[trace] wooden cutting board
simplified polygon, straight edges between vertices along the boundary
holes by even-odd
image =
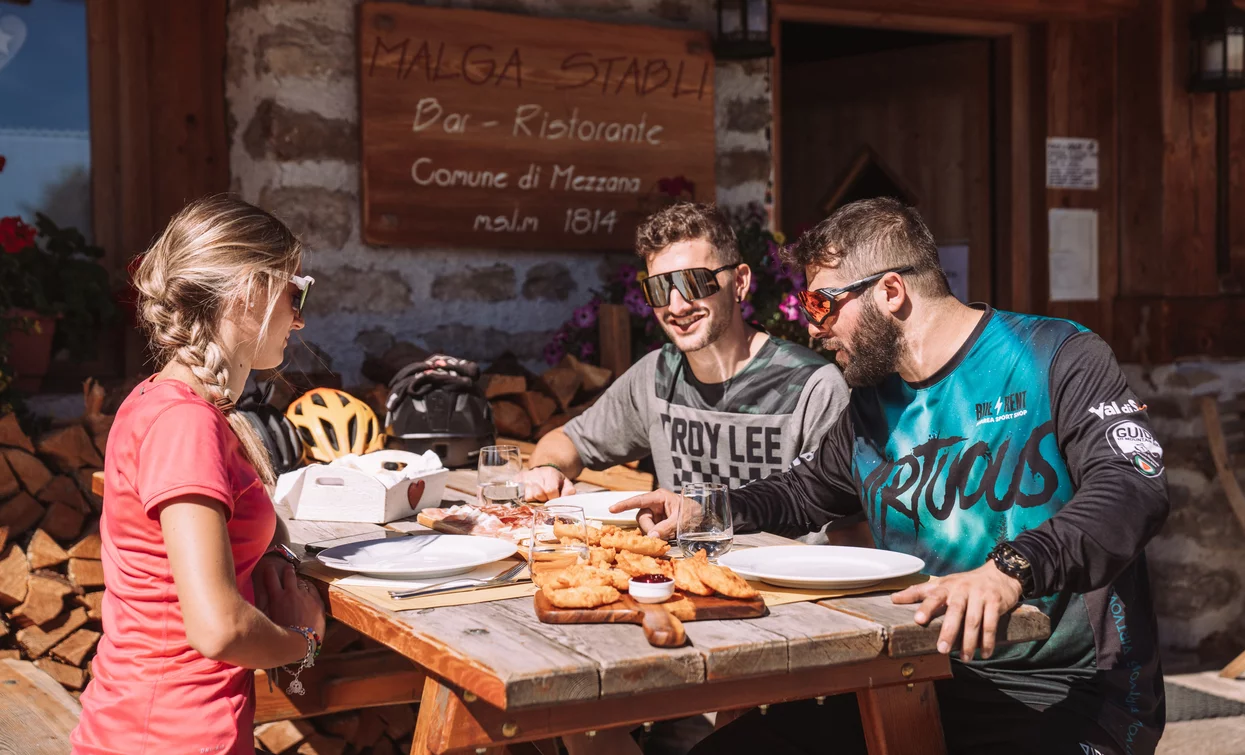
[[[565,609],[552,605],[542,590],[534,597],[536,615],[541,622],[556,624],[597,623],[625,623],[641,625],[650,644],[659,647],[679,647],[685,643],[686,638],[680,621],[671,616],[661,604],[642,604],[624,593],[618,602],[591,609]],[[746,619],[764,616],[768,612],[762,597],[744,600],[688,595],[676,590],[674,601],[681,595],[694,608],[694,615],[682,620]]]
[[[422,525],[439,532],[456,535],[472,535],[471,527],[464,525],[457,525],[448,523],[441,519],[434,519],[426,516],[425,512],[422,511],[417,514],[417,522]]]

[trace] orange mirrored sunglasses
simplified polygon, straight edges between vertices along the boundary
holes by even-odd
[[[825,321],[838,313],[840,298],[863,289],[890,273],[904,274],[914,272],[912,265],[882,271],[853,282],[843,287],[801,291],[797,293],[797,298],[806,317],[814,326],[821,327]]]

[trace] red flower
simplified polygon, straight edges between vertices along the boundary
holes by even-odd
[[[38,231],[34,227],[24,223],[18,216],[10,216],[0,219],[0,249],[11,254],[20,252],[33,244]]]

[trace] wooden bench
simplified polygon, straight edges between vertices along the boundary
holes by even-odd
[[[76,727],[82,707],[58,682],[30,662],[6,659],[0,662],[0,752],[30,755],[63,755],[70,750],[70,733]]]
[[[1220,485],[1237,520],[1245,535],[1245,494],[1236,475],[1236,469],[1245,466],[1245,399],[1238,397],[1228,401],[1219,401],[1215,396],[1203,396],[1199,400],[1208,442]],[[1221,677],[1235,679],[1245,673],[1245,651],[1219,671]]]

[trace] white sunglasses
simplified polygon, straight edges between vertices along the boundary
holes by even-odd
[[[310,286],[316,282],[313,276],[303,276],[281,273],[276,273],[280,276],[284,277],[298,289],[298,293],[295,294],[292,301],[294,308],[300,312],[303,310]]]

